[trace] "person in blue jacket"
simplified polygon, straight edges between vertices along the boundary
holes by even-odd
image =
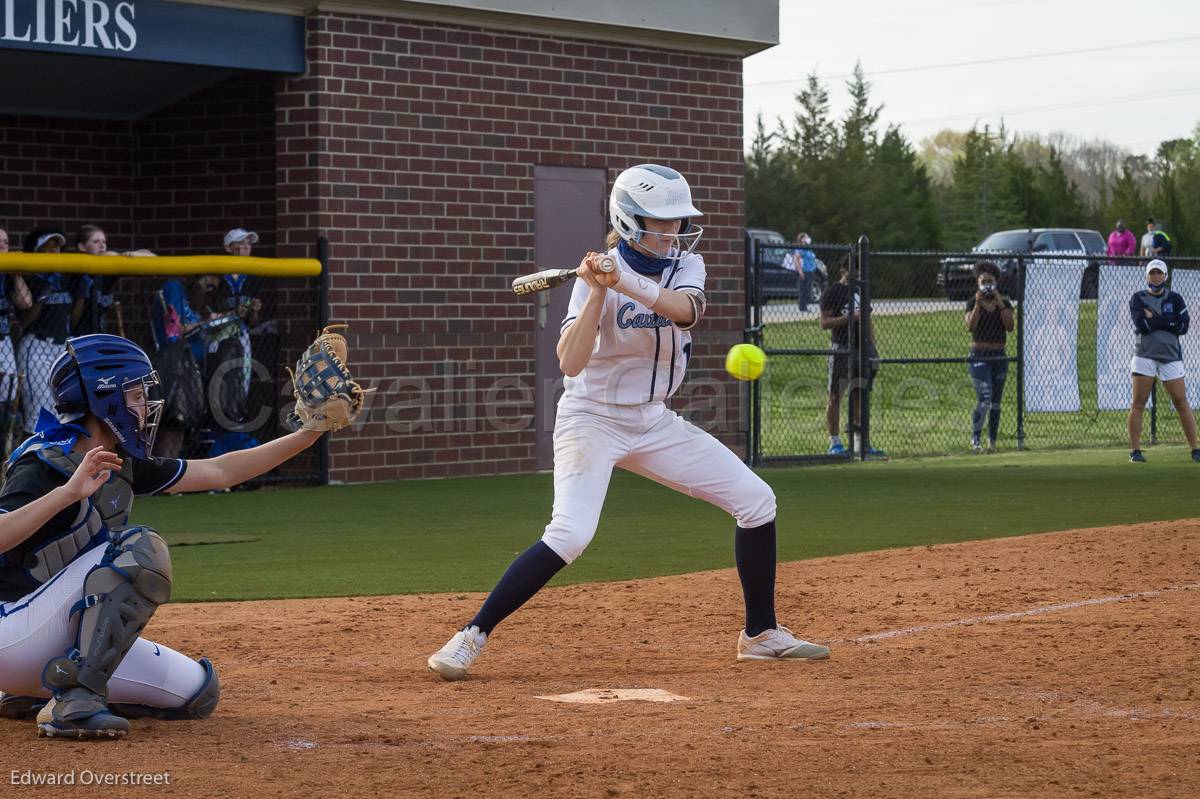
[[[1184,299],[1177,293],[1167,289],[1168,270],[1165,262],[1156,258],[1145,265],[1147,287],[1135,293],[1129,303],[1131,318],[1137,332],[1136,350],[1131,362],[1132,380],[1132,401],[1128,419],[1128,431],[1131,445],[1130,462],[1145,462],[1146,458],[1140,447],[1144,411],[1156,378],[1160,380],[1176,409],[1194,461],[1200,463],[1196,423],[1186,395],[1185,374],[1180,337],[1188,332],[1190,319]]]

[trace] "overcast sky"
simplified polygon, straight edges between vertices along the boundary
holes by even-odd
[[[1194,0],[989,0],[780,0],[780,44],[745,60],[745,128],[748,143],[758,112],[772,130],[777,117],[791,118],[795,93],[811,70],[827,77],[833,112],[839,117],[846,107],[845,76],[860,59],[872,85],[873,101],[884,105],[881,122],[899,124],[913,144],[943,128],[969,129],[973,123],[996,125],[1003,116],[1009,130],[1044,133],[1062,131],[1090,138],[1101,137],[1140,153],[1153,151],[1160,140],[1191,134],[1200,120],[1200,2]],[[978,60],[992,63],[950,66]]]

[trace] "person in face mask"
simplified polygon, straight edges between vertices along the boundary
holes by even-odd
[[[1187,400],[1180,337],[1188,332],[1190,319],[1183,297],[1167,288],[1168,271],[1165,262],[1156,258],[1145,265],[1147,287],[1135,293],[1129,303],[1131,318],[1137,332],[1137,347],[1131,363],[1133,396],[1128,419],[1128,431],[1131,445],[1130,462],[1146,462],[1140,446],[1144,410],[1156,378],[1160,380],[1177,411],[1194,462],[1200,463],[1200,456],[1195,418]]]
[[[1118,220],[1114,229],[1108,237],[1107,254],[1111,256],[1131,256],[1136,254],[1137,246],[1137,240],[1133,233],[1127,229],[1123,220]]]

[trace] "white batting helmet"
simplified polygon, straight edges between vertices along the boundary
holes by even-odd
[[[668,258],[678,259],[695,249],[703,232],[702,228],[691,224],[690,219],[703,215],[692,203],[690,188],[685,178],[678,172],[670,168],[654,164],[642,164],[623,170],[614,183],[609,202],[610,224],[622,239],[630,243],[640,241],[645,234],[643,218],[663,220],[680,219],[684,220]]]

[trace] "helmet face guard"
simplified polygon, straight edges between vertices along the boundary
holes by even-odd
[[[667,254],[659,257],[677,261],[695,251],[703,234],[703,228],[692,224],[685,217],[681,222],[680,231],[675,234],[661,234],[648,231],[641,227],[636,228],[634,241],[641,243],[647,238],[671,238],[671,246]]]
[[[157,372],[152,370],[149,374],[125,381],[122,386],[122,397],[126,411],[138,422],[135,432],[138,442],[138,448],[145,454],[137,457],[147,458],[151,453],[165,404],[165,400],[149,400],[150,389],[161,384]],[[105,418],[105,422],[120,440],[115,422]]]

